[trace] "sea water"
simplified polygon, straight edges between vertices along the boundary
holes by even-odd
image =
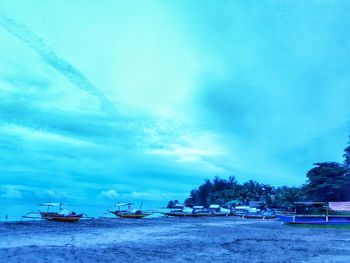
[[[20,202],[14,203],[6,203],[0,202],[0,221],[15,221],[22,220],[22,216],[30,212],[47,211],[47,207],[40,207],[36,202],[30,203]],[[78,203],[70,202],[64,208],[69,211],[73,211],[78,214],[83,213],[90,217],[97,217],[106,216],[113,217],[115,216],[107,211],[109,210],[117,210],[117,207],[113,205],[113,202],[109,202],[97,204]],[[163,206],[165,206],[167,202],[165,201],[149,201],[145,202],[142,202],[142,210],[157,210]],[[139,210],[141,202],[134,202],[134,208]],[[52,207],[49,211],[57,211],[58,208]]]

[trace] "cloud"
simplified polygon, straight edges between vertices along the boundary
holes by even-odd
[[[2,193],[1,192],[0,196],[4,198],[8,198],[13,199],[13,198],[18,199],[16,198],[21,199],[23,197],[21,192],[18,190],[12,187],[5,187],[8,189],[4,189]]]
[[[120,196],[117,192],[116,190],[112,189],[104,191],[101,192],[101,196],[108,199],[115,199],[119,197]]]
[[[85,141],[77,138],[73,138],[68,136],[64,136],[60,134],[49,132],[42,130],[38,129],[34,129],[27,127],[14,124],[0,124],[0,130],[3,134],[7,134],[8,136],[12,136],[28,141],[41,142],[45,141],[45,143],[63,144],[67,144],[76,146],[81,147],[96,147],[98,146],[88,141]]]
[[[25,185],[1,185],[0,188],[0,196],[5,198],[18,199],[22,199],[31,200],[35,199],[46,200],[50,200],[69,199],[69,194],[67,193],[63,190],[57,190],[48,188],[34,187],[29,186]]]
[[[43,40],[25,26],[18,23],[14,20],[6,16],[2,10],[0,10],[0,23],[8,32],[12,34],[25,43],[31,48],[37,52],[47,64],[51,66],[59,72],[79,88],[86,91],[95,96],[99,98],[102,106],[106,109],[111,109],[111,104],[102,92],[95,86],[76,68],[71,64],[65,60],[57,56],[53,50],[45,44]]]

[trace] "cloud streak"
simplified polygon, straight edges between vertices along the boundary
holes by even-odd
[[[63,191],[59,191],[51,189],[43,188],[30,187],[25,185],[1,185],[0,188],[0,195],[2,198],[17,199],[28,199],[32,200],[39,199],[43,200],[47,199],[56,200],[63,199],[61,198],[69,199],[69,195]]]
[[[42,39],[23,25],[16,22],[15,20],[8,17],[0,10],[0,22],[1,26],[5,29],[11,34],[19,39],[25,43],[31,48],[36,51],[45,62],[56,70],[60,73],[77,87],[99,98],[102,107],[106,110],[112,109],[112,105],[108,99],[105,96],[101,90],[94,85],[76,68],[72,64],[56,55],[56,53],[49,47],[45,43],[43,39]]]

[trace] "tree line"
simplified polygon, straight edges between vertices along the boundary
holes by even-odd
[[[306,183],[300,186],[285,186],[277,187],[267,184],[263,184],[253,180],[248,181],[240,184],[233,175],[227,179],[223,179],[217,176],[212,180],[206,179],[199,187],[192,190],[189,197],[184,202],[196,205],[208,206],[211,204],[224,204],[229,201],[236,200],[243,203],[247,203],[250,201],[264,201],[268,207],[292,207],[294,202],[303,201],[350,201],[350,140],[349,146],[344,149],[344,160],[342,163],[336,162],[323,162],[315,163],[313,168],[306,173],[307,179]],[[177,199],[169,202],[168,206],[178,203]]]

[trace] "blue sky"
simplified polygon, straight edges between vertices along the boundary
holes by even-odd
[[[350,76],[349,1],[102,1],[12,1],[1,0],[0,6],[0,195],[3,202],[36,202],[40,200],[91,200],[95,203],[110,203],[116,200],[139,200],[158,201],[183,198],[206,177],[235,175],[241,182],[251,179],[277,185],[299,185],[306,181],[305,173],[317,161],[340,161],[350,133]]]

